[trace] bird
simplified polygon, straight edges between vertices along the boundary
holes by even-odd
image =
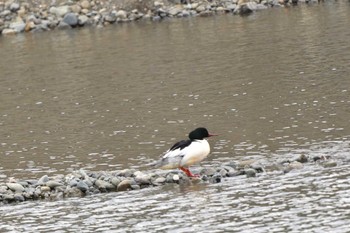
[[[169,149],[164,153],[160,160],[159,160],[153,164],[156,167],[162,169],[173,169],[178,168],[184,172],[188,177],[199,177],[199,175],[193,175],[189,169],[189,166],[199,163],[203,160],[209,155],[210,151],[210,146],[208,142],[205,138],[219,135],[215,134],[210,134],[207,129],[203,127],[199,127],[189,133],[189,140],[182,140],[176,143]]]

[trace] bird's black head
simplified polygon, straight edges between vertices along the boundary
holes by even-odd
[[[195,139],[201,140],[207,137],[215,136],[217,135],[211,134],[210,134],[206,128],[202,127],[201,127],[199,128],[198,128],[189,133],[189,138],[192,140],[197,140]]]

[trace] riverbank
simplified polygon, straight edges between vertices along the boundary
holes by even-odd
[[[274,7],[286,7],[300,3],[316,3],[320,0],[210,0],[196,0],[192,1],[180,0],[112,0],[108,1],[104,0],[69,0],[65,1],[59,0],[32,0],[28,1],[16,0],[9,0],[5,1],[0,1],[0,34],[5,35],[13,35],[24,32],[39,32],[48,31],[56,29],[69,29],[89,26],[98,27],[105,27],[111,24],[121,23],[140,20],[150,20],[157,21],[166,18],[195,17],[198,16],[205,17],[220,14],[231,14],[246,15],[257,11]]]
[[[243,176],[250,178],[271,173],[279,173],[282,175],[295,170],[301,170],[305,166],[320,165],[325,168],[337,166],[338,162],[326,156],[317,156],[309,157],[304,155],[300,155],[287,160],[275,161],[270,161],[266,159],[258,160],[235,161],[223,163],[221,166],[203,167],[192,170],[201,176],[197,178],[189,178],[182,172],[178,170],[161,170],[139,171],[132,169],[127,169],[119,171],[109,172],[104,171],[96,172],[80,170],[66,175],[58,175],[51,177],[45,175],[37,180],[17,180],[11,177],[6,183],[0,184],[0,202],[4,203],[21,202],[29,200],[59,200],[63,198],[76,197],[82,197],[95,194],[109,192],[116,192],[141,189],[169,184],[189,184],[194,182],[215,183],[224,182],[225,179],[233,178],[239,176]]]

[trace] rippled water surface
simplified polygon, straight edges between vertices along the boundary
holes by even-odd
[[[139,231],[180,232],[326,232],[347,232],[350,224],[349,144],[350,98],[350,45],[348,39],[350,35],[350,4],[346,1],[328,1],[324,4],[265,10],[248,17],[224,15],[207,18],[174,19],[161,22],[141,22],[112,26],[102,29],[88,29],[19,35],[15,37],[0,37],[1,50],[0,67],[0,183],[10,178],[38,178],[45,174],[65,174],[80,168],[91,170],[113,170],[132,167],[145,171],[145,165],[156,158],[177,140],[184,138],[189,131],[199,125],[221,135],[210,140],[212,155],[201,165],[209,165],[231,160],[241,160],[249,158],[263,158],[273,161],[303,153],[309,155],[328,155],[337,161],[338,166],[325,168],[317,164],[309,164],[304,169],[283,175],[272,171],[255,178],[229,178],[218,184],[171,185],[123,193],[110,193],[78,199],[68,199],[52,202],[33,202],[0,206],[0,231],[85,232],[135,232]]]

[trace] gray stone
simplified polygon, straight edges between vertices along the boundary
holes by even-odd
[[[50,192],[51,190],[51,188],[47,186],[41,186],[40,189],[42,193],[45,192]]]
[[[80,197],[84,196],[84,194],[81,190],[76,187],[70,188],[67,187],[66,191],[64,193],[65,196],[68,197]]]
[[[308,157],[306,155],[302,154],[294,160],[298,161],[296,162],[304,163],[308,162]]]
[[[20,8],[20,4],[16,3],[12,3],[9,8],[11,10],[9,11],[15,12],[19,10]]]
[[[236,9],[237,5],[236,4],[228,3],[226,6],[226,8],[230,11],[234,11]]]
[[[48,181],[47,183],[46,181],[46,186],[51,187],[49,188],[54,188],[60,186],[64,185],[63,184],[57,181]]]
[[[77,26],[78,22],[78,19],[75,13],[67,13],[64,17],[62,21],[72,27],[73,27]]]
[[[25,29],[26,24],[23,21],[20,17],[17,17],[16,20],[9,25],[9,28],[13,29],[18,33],[23,32]]]
[[[7,192],[8,188],[7,186],[0,186],[0,194],[3,194]]]
[[[199,5],[196,9],[197,12],[201,12],[206,11],[206,7],[203,5]]]
[[[171,7],[168,11],[169,14],[173,16],[175,16],[182,12],[182,8],[181,8],[177,6],[173,6],[175,7]]]
[[[26,201],[25,200],[25,199],[23,195],[18,193],[17,193],[15,194],[14,195],[14,200],[20,202]]]
[[[217,174],[213,175],[213,176],[209,178],[209,182],[214,183],[220,183],[222,178],[220,174]]]
[[[85,192],[89,190],[89,186],[83,181],[79,181],[76,186],[77,188],[81,190],[81,191],[85,193]]]
[[[9,10],[5,10],[1,12],[0,13],[0,17],[5,17],[11,14],[11,11]]]
[[[284,173],[287,173],[293,170],[303,169],[301,168],[303,168],[303,164],[297,161],[295,161],[289,164],[283,169]]]
[[[114,23],[117,19],[117,17],[113,14],[109,14],[104,16],[104,21],[110,23]]]
[[[247,168],[249,169],[245,169],[244,171],[248,179],[250,177],[255,177],[256,175],[256,170],[251,168]]]
[[[89,1],[87,0],[83,0],[80,4],[83,9],[89,9],[91,6]]]
[[[166,178],[164,177],[160,177],[156,178],[153,182],[153,184],[158,185],[162,184],[166,182]]]
[[[216,169],[212,167],[207,167],[202,169],[201,168],[200,174],[203,175],[211,176],[215,174],[216,173]]]
[[[70,13],[70,8],[69,6],[65,6],[55,7],[54,6],[50,8],[49,11],[51,14],[55,14],[58,17],[62,17],[68,13],[69,11]]]
[[[2,35],[13,35],[17,33],[16,30],[10,28],[6,28],[2,30]]]
[[[142,185],[147,185],[151,184],[151,177],[148,175],[144,174],[140,174],[136,176],[135,179],[136,183]]]
[[[85,15],[79,15],[78,18],[78,24],[81,26],[88,24],[89,18]]]
[[[96,179],[95,184],[100,190],[103,189],[111,190],[115,189],[115,186],[112,184],[103,180],[97,180]]]
[[[24,190],[24,188],[21,184],[17,183],[6,183],[6,186],[10,189],[15,192],[23,192]]]
[[[8,201],[10,202],[15,200],[14,197],[14,195],[12,194],[5,194],[3,195],[2,196],[3,200]]]
[[[113,184],[116,188],[118,185],[121,181],[119,178],[115,177],[114,177],[110,180],[111,184]]]
[[[337,161],[333,160],[327,160],[321,164],[323,167],[327,168],[332,167],[336,167],[337,165]]]
[[[37,184],[40,185],[47,184],[45,183],[49,181],[49,177],[46,175],[43,176],[39,179]]]
[[[58,29],[63,30],[67,29],[71,29],[72,27],[66,23],[62,21],[57,25],[57,27]]]
[[[128,177],[132,177],[135,171],[136,170],[129,169],[125,169],[123,170],[118,172],[117,175],[120,176]]]
[[[120,19],[127,19],[127,12],[123,10],[119,10],[119,12],[118,10],[115,16]]]

